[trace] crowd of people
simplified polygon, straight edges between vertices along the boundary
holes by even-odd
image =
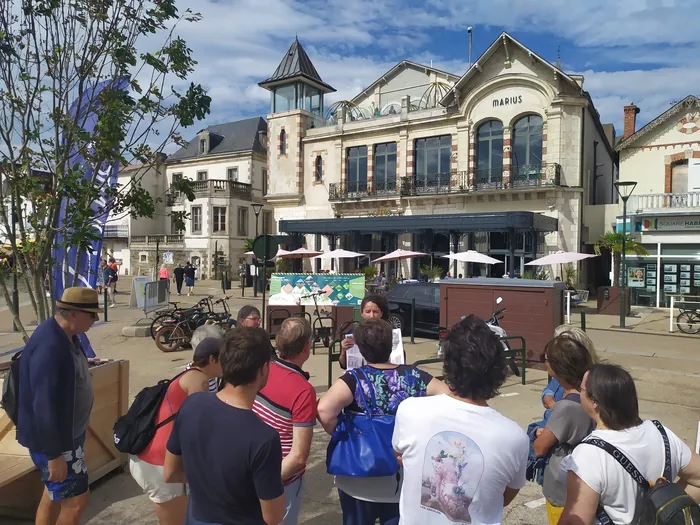
[[[306,319],[293,317],[282,322],[273,348],[269,334],[260,327],[260,312],[252,305],[239,310],[237,327],[225,334],[217,327],[202,327],[193,333],[193,361],[170,382],[155,419],[161,424],[145,450],[130,458],[130,473],[153,503],[160,525],[297,524],[302,504],[306,470],[317,421],[330,436],[325,465],[338,491],[343,525],[418,525],[454,523],[496,524],[502,522],[505,509],[530,479],[541,484],[550,524],[638,523],[644,491],[638,480],[674,479],[692,498],[700,498],[700,458],[666,426],[640,418],[635,384],[630,374],[619,366],[599,363],[594,346],[583,331],[559,328],[545,349],[545,363],[552,380],[541,396],[546,414],[527,431],[488,405],[506,380],[506,360],[501,343],[483,320],[470,315],[451,328],[443,343],[443,381],[414,366],[391,364],[392,327],[385,319],[386,302],[382,296],[369,298],[362,304],[362,319],[351,332],[366,364],[346,371],[319,399],[303,367],[311,355],[312,330]],[[86,360],[76,336],[88,330],[99,312],[95,290],[68,288],[57,305],[57,315],[39,326],[27,343],[22,359],[18,440],[27,447],[47,486],[36,517],[37,525],[76,524],[88,500],[88,481],[83,448],[93,398]]]

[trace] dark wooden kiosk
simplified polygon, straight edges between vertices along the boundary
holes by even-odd
[[[467,279],[442,281],[440,288],[440,324],[449,327],[460,321],[462,316],[474,314],[485,320],[489,319],[496,308],[496,299],[502,296],[503,302],[498,306],[506,309],[501,325],[510,336],[521,336],[527,341],[527,362],[540,362],[546,345],[552,337],[555,328],[564,323],[564,294],[565,286],[563,282],[519,279],[487,278]]]

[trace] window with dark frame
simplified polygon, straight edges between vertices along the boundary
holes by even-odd
[[[205,170],[201,170],[203,171],[198,171],[196,175],[197,179],[197,181],[207,181],[208,179],[208,172]]]
[[[264,197],[267,194],[268,190],[268,173],[267,169],[262,169],[262,193]]]
[[[266,235],[272,235],[272,211],[263,211],[262,222],[262,233]]]
[[[367,146],[356,147],[348,148],[347,153],[347,191],[351,193],[367,192],[368,168],[368,157],[367,159],[368,150]]]
[[[200,139],[199,144],[199,149],[200,154],[203,154],[207,152],[206,150],[207,148],[207,140],[205,139]]]
[[[543,137],[543,119],[538,115],[527,115],[516,121],[513,127],[512,170],[511,169],[512,176],[516,179],[527,180],[540,177],[542,169]]]
[[[190,210],[191,220],[190,218],[191,234],[202,234],[202,206],[192,206]]]
[[[238,181],[239,174],[238,169],[238,167],[232,167],[227,169],[227,177],[229,181]]]
[[[286,155],[287,149],[286,134],[286,130],[282,129],[279,135],[279,145],[280,155]]]
[[[222,206],[213,206],[213,215],[212,232],[226,232],[226,214],[227,208]]]
[[[452,139],[452,135],[446,135],[442,136],[432,137],[415,140],[414,160],[415,159],[414,169],[416,185],[420,186],[431,187],[449,184],[451,175]]]
[[[396,174],[397,146],[395,142],[379,144],[374,146],[373,173],[373,184],[375,191],[383,192],[384,191],[394,191],[396,188]]]
[[[323,179],[323,160],[321,155],[317,155],[315,159],[314,170],[314,182],[321,182]]]
[[[492,120],[484,123],[477,129],[477,161],[476,184],[497,184],[502,181],[503,167],[503,126],[501,122],[497,120]]]
[[[238,236],[242,237],[246,237],[248,234],[248,207],[238,207],[238,221],[237,230]]]

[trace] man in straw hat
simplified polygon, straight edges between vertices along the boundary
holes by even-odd
[[[56,301],[56,314],[36,328],[23,350],[21,357],[17,440],[29,450],[31,458],[41,474],[45,488],[36,516],[36,525],[76,525],[88,501],[88,475],[84,457],[84,446],[93,400],[92,382],[86,357],[76,335],[87,332],[98,318],[98,295],[95,290],[81,287],[66,288],[60,300]]]

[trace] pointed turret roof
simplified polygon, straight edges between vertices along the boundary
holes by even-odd
[[[308,55],[299,41],[296,38],[275,71],[272,76],[258,84],[263,88],[267,89],[275,85],[286,84],[293,80],[305,80],[307,83],[314,84],[326,93],[335,92],[334,88],[324,82],[317,71]]]

